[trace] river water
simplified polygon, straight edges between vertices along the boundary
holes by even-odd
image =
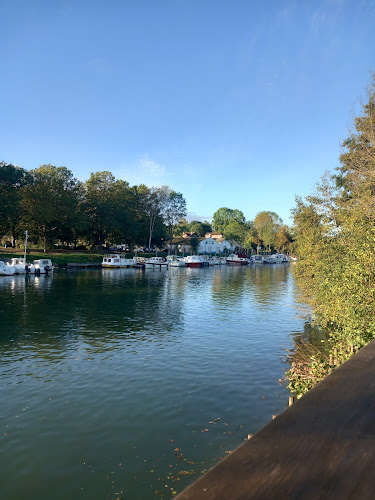
[[[172,268],[168,270],[91,270],[70,272],[60,271],[53,275],[0,277],[0,384],[1,389],[0,432],[0,497],[19,500],[106,499],[134,499],[171,498],[255,432],[271,420],[274,413],[280,413],[287,405],[288,393],[279,382],[287,366],[283,360],[295,334],[303,330],[303,321],[297,314],[292,273],[289,264],[265,266],[192,268]]]

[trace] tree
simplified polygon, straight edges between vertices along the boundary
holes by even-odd
[[[261,242],[270,249],[275,245],[276,239],[276,235],[283,223],[282,219],[274,212],[268,211],[262,211],[257,214],[254,220],[254,227],[256,231],[258,239]]]
[[[215,231],[221,232],[225,232],[225,227],[231,222],[236,222],[244,224],[246,221],[243,213],[239,210],[230,209],[223,206],[214,213],[213,218],[212,225]]]
[[[89,236],[93,243],[98,243],[98,247],[101,252],[105,240],[109,233],[114,230],[115,222],[113,187],[116,181],[112,173],[108,171],[103,171],[91,174],[89,179],[85,182],[86,198],[86,214],[90,225]]]
[[[80,184],[73,176],[72,172],[65,167],[56,167],[49,164],[43,165],[37,169],[30,171],[33,181],[24,188],[22,201],[23,213],[23,221],[31,230],[35,234],[43,239],[44,249],[46,253],[48,248],[52,243],[53,239],[59,237],[73,225],[75,216],[79,211],[80,197]]]
[[[228,224],[224,227],[224,238],[231,242],[236,242],[242,246],[244,242],[247,227],[245,223],[238,222],[237,220],[230,220]]]
[[[275,245],[276,247],[279,252],[283,252],[288,251],[289,247],[293,240],[290,228],[287,227],[289,226],[284,225],[279,228],[279,230],[275,237]]]
[[[2,235],[9,233],[12,239],[13,246],[15,246],[15,241],[17,236],[20,231],[20,224],[22,216],[22,209],[21,202],[23,189],[27,184],[31,182],[31,176],[27,171],[20,167],[10,164],[4,162],[0,162],[0,231]]]
[[[178,193],[172,190],[170,190],[167,195],[165,200],[165,204],[162,210],[164,220],[166,225],[168,229],[168,239],[172,239],[174,226],[180,221],[182,217],[186,216],[187,211],[186,208],[186,201],[181,193]]]
[[[149,227],[148,247],[151,247],[151,242],[154,229],[157,218],[162,218],[163,216],[169,193],[170,192],[168,186],[157,187],[153,187],[149,188],[145,185],[141,185],[138,189],[140,197],[143,210],[148,219]]]
[[[317,187],[315,194],[304,199],[297,198],[294,212],[294,229],[298,252],[298,259],[295,274],[300,293],[301,300],[311,305],[315,324],[326,337],[319,347],[297,348],[291,357],[292,365],[287,374],[290,389],[301,395],[372,339],[375,335],[375,254],[374,250],[375,232],[375,208],[374,204],[375,182],[375,86],[373,81],[368,93],[368,100],[363,106],[363,114],[355,119],[354,128],[343,144],[343,151],[340,157],[341,165],[335,175],[326,173]]]

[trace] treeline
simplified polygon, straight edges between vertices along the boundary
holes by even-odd
[[[292,231],[288,226],[284,225],[282,220],[276,213],[269,211],[263,211],[258,213],[254,220],[246,220],[242,211],[225,207],[222,207],[213,214],[212,226],[206,221],[202,223],[197,221],[193,221],[189,223],[183,218],[175,228],[175,234],[179,235],[186,231],[195,232],[198,236],[203,237],[206,233],[213,230],[222,233],[226,240],[237,243],[246,250],[255,250],[260,247],[264,250],[271,252],[275,250],[290,252],[295,252],[295,246]]]
[[[0,165],[0,236],[10,238],[14,246],[17,239],[22,239],[26,228],[29,232],[32,240],[41,241],[46,252],[56,241],[76,245],[80,242],[90,246],[96,245],[100,250],[105,242],[126,243],[130,246],[137,244],[148,245],[154,244],[159,245],[173,233],[173,228],[186,213],[186,202],[183,196],[167,187],[130,186],[126,181],[116,179],[109,171],[93,173],[86,182],[78,181],[66,167],[56,167],[48,164],[31,171],[3,162]]]
[[[268,250],[291,251],[293,239],[289,228],[285,226],[279,216],[272,212],[259,212],[253,221],[247,221],[241,211],[223,207],[215,212],[212,223],[186,220],[186,202],[182,194],[172,190],[167,186],[157,187],[131,186],[125,181],[116,179],[109,171],[93,173],[85,183],[77,180],[69,169],[48,164],[30,171],[8,163],[0,162],[0,236],[3,241],[9,240],[13,246],[24,239],[24,230],[28,230],[31,241],[40,242],[46,252],[53,244],[95,246],[101,251],[103,244],[125,244],[130,247],[136,246],[148,247],[155,246],[162,247],[175,236],[180,236],[185,232],[195,232],[200,238],[212,230],[222,232],[228,241],[234,241],[246,249],[255,249],[260,246]]]
[[[299,396],[303,394],[375,336],[375,121],[375,75],[362,108],[362,114],[355,119],[354,126],[347,139],[343,142],[339,168],[333,173],[326,173],[317,186],[315,194],[304,199],[298,198],[294,213],[295,236],[298,248],[298,262],[295,268],[295,274],[301,295],[301,299],[312,307],[315,334],[297,343],[294,350],[290,355],[291,368],[287,373],[289,388]]]

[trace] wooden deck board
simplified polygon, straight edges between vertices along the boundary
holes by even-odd
[[[336,370],[317,386],[257,433],[211,470],[177,496],[178,500],[241,499],[375,499],[375,340]]]

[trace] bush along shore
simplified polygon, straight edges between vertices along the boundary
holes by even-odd
[[[316,192],[305,199],[297,198],[293,213],[295,234],[298,251],[298,260],[294,273],[299,288],[300,300],[311,307],[314,332],[296,340],[294,348],[287,356],[291,366],[285,375],[289,389],[300,397],[375,337],[375,332],[375,182],[375,74],[362,105],[362,114],[356,118],[347,138],[343,143],[339,166],[334,173],[326,173],[316,187]]]

